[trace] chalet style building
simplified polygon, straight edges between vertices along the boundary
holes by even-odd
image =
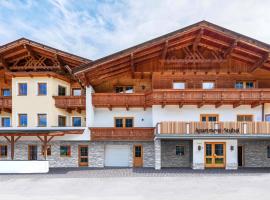
[[[270,45],[264,43],[208,22],[203,21],[94,61],[64,52],[24,38],[4,45],[0,47],[0,87],[1,91],[0,104],[0,172],[47,172],[49,167],[148,167],[158,169],[170,167],[187,167],[195,169],[215,168],[234,169],[241,167],[270,167]]]

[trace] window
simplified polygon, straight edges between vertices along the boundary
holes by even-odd
[[[72,117],[72,126],[76,127],[80,127],[81,125],[81,117]]]
[[[47,83],[38,83],[38,95],[39,95],[43,96],[41,95],[47,95]]]
[[[51,145],[46,145],[47,149],[47,156],[51,156]],[[42,153],[43,157],[45,153],[44,150],[44,145],[42,145]]]
[[[115,127],[122,128],[126,128],[133,127],[133,118],[129,117],[123,118],[117,118],[119,117],[115,118]]]
[[[1,123],[2,121],[2,127],[10,127],[10,118],[8,117],[2,117]]]
[[[26,96],[27,94],[27,83],[19,83],[18,86],[19,90],[18,88],[18,95],[22,96]]]
[[[253,115],[237,115],[237,121],[240,122],[253,121]]]
[[[58,126],[61,127],[65,127],[66,125],[66,117],[64,116],[59,115],[58,118]]]
[[[26,127],[27,125],[27,120],[28,122],[27,118],[27,114],[21,114],[17,115],[19,116],[19,126],[22,127]]]
[[[60,86],[59,84],[58,89],[58,96],[66,96],[66,87]]]
[[[184,152],[185,154],[184,150],[184,146],[176,146],[176,155],[179,156],[184,156]]]
[[[201,121],[204,122],[217,122],[218,120],[218,115],[216,114],[202,114],[201,117]]]
[[[82,93],[80,88],[73,88],[72,91],[72,95],[75,96],[81,96]]]
[[[185,83],[183,82],[173,82],[173,89],[185,89]]]
[[[213,82],[203,82],[202,84],[202,88],[205,89],[214,89],[215,85],[215,83]]]
[[[133,86],[116,86],[115,88],[115,92],[118,93],[133,93],[134,91]]]
[[[0,157],[7,157],[7,152],[8,150],[7,145],[0,145]]]
[[[267,146],[267,158],[270,158],[270,146]]]
[[[47,115],[45,114],[38,114],[38,126],[41,127],[46,127],[47,125]]]
[[[268,115],[265,115],[265,120],[266,122],[270,122],[270,114],[266,114]]]
[[[235,88],[240,89],[245,89],[245,88],[249,89],[250,88],[254,88],[255,86],[254,81],[237,81],[235,84]]]
[[[60,148],[60,156],[63,157],[70,157],[71,155],[71,147],[68,145],[61,145]]]
[[[2,96],[11,96],[11,92],[10,89],[2,89]]]

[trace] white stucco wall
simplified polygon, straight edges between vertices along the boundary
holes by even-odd
[[[205,142],[225,142],[226,146],[226,169],[237,169],[238,165],[237,146],[237,140],[204,140],[194,139],[193,142],[193,161],[192,165],[193,169],[204,169],[205,167],[205,162],[204,158],[205,152],[205,145],[204,147]],[[201,150],[198,150],[198,146],[201,146]],[[235,147],[234,148],[234,150],[231,150],[231,146]]]
[[[256,121],[261,121],[262,119],[262,107],[260,106],[253,108],[247,105],[243,105],[233,109],[232,105],[225,105],[218,108],[217,107],[216,109],[214,105],[207,105],[200,108],[197,108],[197,106],[188,105],[181,108],[179,108],[179,106],[170,105],[166,106],[163,108],[159,105],[154,105],[152,108],[152,116],[153,122],[152,126],[155,126],[158,122],[165,121],[200,121],[200,114],[218,114],[219,116],[219,121],[236,121],[237,119],[237,115],[240,114],[249,114],[253,115],[253,120]]]
[[[94,111],[94,118],[93,127],[114,127],[114,117],[133,117],[134,119],[134,127],[152,127],[152,109],[149,108],[145,110],[142,108],[130,108],[128,111],[124,108],[113,108],[111,111],[107,108],[95,108]],[[92,117],[90,116],[88,115],[88,117]]]

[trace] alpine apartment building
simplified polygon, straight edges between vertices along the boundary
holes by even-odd
[[[0,104],[1,111],[0,118],[0,172],[45,172],[51,167],[148,167],[159,169],[166,167],[187,167],[195,169],[215,168],[234,169],[241,167],[270,167],[270,45],[264,43],[208,22],[203,21],[97,60],[93,61],[23,38],[0,47],[0,87],[1,91]]]

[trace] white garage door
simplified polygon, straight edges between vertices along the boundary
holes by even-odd
[[[105,166],[112,167],[128,167],[129,165],[128,161],[129,155],[129,146],[125,145],[106,145],[105,150]]]

